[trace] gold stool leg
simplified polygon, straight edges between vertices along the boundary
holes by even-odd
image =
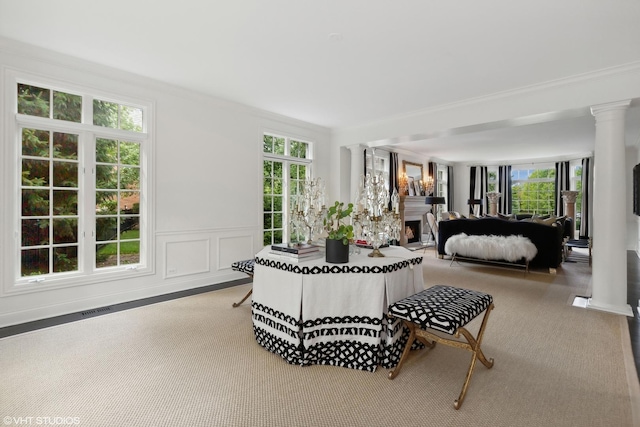
[[[235,303],[232,304],[232,307],[235,308],[241,305],[252,293],[252,289],[253,291],[252,287],[245,296],[239,302]],[[248,275],[252,278],[253,278],[253,275],[252,274]]]
[[[242,300],[236,303],[234,303],[233,302],[232,307],[235,307],[233,308],[240,306],[252,293],[252,288],[242,299]]]
[[[428,348],[433,348],[436,343],[434,342],[429,342],[426,338],[416,336],[416,324],[405,320],[403,320],[403,324],[409,329],[410,333],[409,337],[406,343],[400,360],[397,365],[393,370],[389,372],[388,377],[390,379],[394,379],[399,373],[402,367],[410,352],[412,346],[415,339],[417,339],[421,342]]]
[[[472,358],[460,395],[454,402],[454,407],[457,411],[462,405],[472,376],[475,366],[477,358],[489,369],[493,367],[494,362],[493,358],[487,360],[480,347],[490,311],[495,307],[492,303],[486,310],[477,338],[475,338],[464,328],[459,328],[458,332],[462,333],[469,343],[470,347],[469,348],[472,352]],[[460,335],[457,332],[456,337]]]

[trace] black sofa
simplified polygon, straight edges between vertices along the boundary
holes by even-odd
[[[563,222],[558,222],[553,226],[525,220],[508,220],[495,217],[484,217],[476,219],[459,219],[440,221],[438,225],[438,254],[442,256],[446,254],[444,249],[447,239],[454,235],[462,233],[469,235],[497,235],[501,236],[512,235],[521,235],[530,239],[537,249],[537,256],[529,263],[529,267],[555,269],[563,262],[563,238],[573,224],[569,218]]]

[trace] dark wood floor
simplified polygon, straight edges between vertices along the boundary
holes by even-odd
[[[640,314],[638,308],[640,297],[640,259],[634,251],[627,251],[627,278],[628,284],[627,301],[631,306],[634,313],[634,317],[628,317],[630,337],[637,372],[640,380]]]

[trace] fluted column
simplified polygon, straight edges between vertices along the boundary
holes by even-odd
[[[631,308],[627,301],[627,275],[625,198],[626,192],[625,165],[625,143],[624,139],[625,117],[630,101],[625,101],[595,106],[590,109],[596,120],[596,130],[594,159],[593,218],[594,222],[593,233],[593,283],[592,296],[587,307],[624,315],[633,316]]]

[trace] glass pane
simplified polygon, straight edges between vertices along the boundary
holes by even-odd
[[[131,264],[136,264],[140,262],[140,241],[133,241],[129,242],[120,242],[120,264],[124,265]]]
[[[127,165],[140,165],[140,144],[133,142],[120,142],[120,163]]]
[[[53,118],[63,120],[79,123],[81,122],[82,102],[82,97],[78,95],[74,95],[62,92],[53,91]]]
[[[53,186],[58,187],[78,187],[78,163],[60,162],[53,161]]]
[[[119,105],[115,103],[94,99],[93,104],[93,122],[95,125],[107,127],[112,128],[118,128],[118,115]]]
[[[77,191],[73,190],[53,190],[53,215],[77,215]]]
[[[141,109],[127,106],[121,105],[120,114],[120,129],[133,131],[138,132],[142,132],[142,123],[143,115]]]
[[[96,165],[96,189],[117,189],[118,177],[117,171],[117,167],[113,166],[103,165]]]
[[[78,263],[77,246],[69,246],[67,247],[62,247],[54,248],[54,253],[53,272],[76,271],[78,268]]]
[[[50,110],[50,90],[43,88],[21,84],[18,84],[18,113],[28,115],[48,118]]]
[[[272,225],[272,214],[268,213],[265,213],[263,216],[263,229],[269,229],[273,228]]]
[[[120,189],[140,189],[140,169],[137,167],[122,167],[120,175]]]
[[[282,228],[282,213],[277,213],[273,215],[274,224],[274,228]]]
[[[272,244],[272,232],[270,231],[266,231],[263,235],[263,244],[264,246]]]
[[[264,186],[263,194],[272,194],[273,192],[273,180],[269,178],[265,178],[264,181]]]
[[[133,216],[131,217],[122,217],[120,223],[120,234],[119,238],[122,240],[129,239],[139,239],[139,226],[140,218],[137,216]]]
[[[274,194],[283,194],[283,181],[280,179],[274,179],[273,186],[273,190]]]
[[[140,192],[126,192],[121,192],[120,196],[119,205],[120,213],[129,214],[139,214],[139,208]]]
[[[22,216],[44,216],[49,215],[49,190],[26,190],[22,190]]]
[[[117,192],[98,191],[96,194],[96,214],[100,215],[115,214],[117,213]]]
[[[49,221],[45,219],[22,219],[22,233],[21,231],[22,246],[30,246],[47,245],[49,242]]]
[[[285,153],[285,139],[283,138],[278,137],[274,137],[274,153],[277,154],[284,155]]]
[[[264,161],[263,164],[263,176],[266,177],[270,177],[272,176],[273,166],[273,162],[269,161]]]
[[[96,241],[109,241],[116,240],[118,235],[117,226],[117,218],[113,217],[100,217],[96,219]]]
[[[71,243],[77,243],[78,241],[77,235],[78,229],[78,220],[74,218],[60,218],[58,219],[53,219],[53,236],[54,244]]]
[[[306,165],[299,165],[298,171],[299,169],[299,174],[298,179],[303,180],[305,180],[307,176],[306,172],[307,168]]]
[[[53,157],[63,159],[78,159],[78,135],[74,134],[63,133],[57,132],[53,132]]]
[[[274,171],[273,176],[276,178],[283,178],[283,163],[279,162],[275,162],[274,165]]]
[[[117,141],[109,139],[97,138],[96,141],[96,162],[101,163],[105,163],[118,164]]]
[[[292,140],[291,143],[291,151],[290,155],[293,157],[302,158],[306,158],[307,156],[308,144],[303,142]]]
[[[273,137],[269,135],[264,135],[263,138],[263,152],[266,153],[273,153]]]
[[[112,243],[108,244],[96,244],[96,268],[101,268],[106,267],[113,266],[117,265],[117,243]]]
[[[283,205],[283,198],[281,197],[274,197],[274,211],[280,211],[280,213],[283,209],[282,207]]]
[[[22,186],[32,186],[45,187],[49,185],[49,166],[50,162],[47,160],[40,160],[22,159]]]
[[[273,197],[271,196],[264,196],[263,203],[263,209],[265,212],[269,212],[272,211],[272,205]]]
[[[289,173],[290,178],[295,179],[297,179],[298,175],[298,165],[294,164],[291,164],[290,169],[290,175]]]
[[[276,243],[274,244],[283,243],[283,234],[282,230],[275,230],[273,233],[273,242]]]
[[[45,131],[33,129],[22,129],[22,154],[25,156],[49,157],[49,131]]]
[[[30,249],[21,251],[21,276],[28,276],[45,274],[49,274],[49,249],[46,248],[42,249]]]

